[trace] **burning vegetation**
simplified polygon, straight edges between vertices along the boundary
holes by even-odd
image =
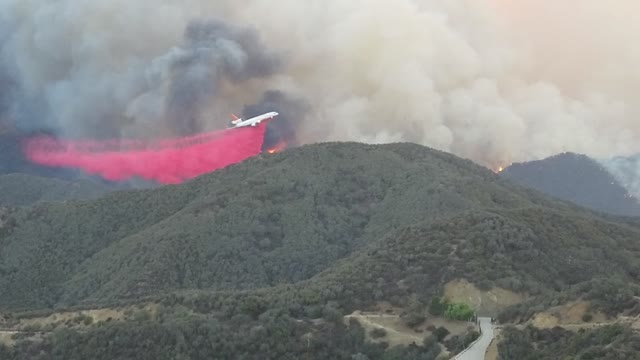
[[[266,150],[267,153],[272,154],[280,152],[285,149],[286,149],[287,145],[285,141],[282,141],[271,147]]]

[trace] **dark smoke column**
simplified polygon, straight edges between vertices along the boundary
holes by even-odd
[[[199,131],[198,124],[203,106],[218,94],[217,92],[220,82],[225,79],[238,84],[253,78],[265,77],[275,74],[280,67],[280,62],[277,56],[269,52],[253,29],[234,28],[219,20],[208,20],[206,21],[195,21],[189,24],[185,31],[183,46],[175,49],[164,57],[168,62],[170,78],[169,90],[165,104],[167,118],[178,135],[188,135]]]
[[[274,90],[264,92],[263,97],[259,103],[245,106],[242,113],[244,118],[248,118],[272,111],[277,111],[280,115],[268,123],[262,148],[262,151],[284,144],[288,147],[297,146],[296,128],[309,110],[309,106],[304,101],[292,98],[280,91]]]

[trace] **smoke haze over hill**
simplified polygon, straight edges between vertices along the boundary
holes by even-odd
[[[638,118],[640,106],[634,98],[640,88],[640,44],[630,40],[640,30],[632,15],[640,10],[636,0],[618,0],[615,4],[592,0],[543,1],[469,0],[396,0],[341,1],[193,0],[159,3],[152,0],[96,2],[75,1],[5,0],[0,2],[1,104],[11,105],[0,117],[24,130],[53,129],[64,136],[91,137],[175,135],[222,127],[229,113],[260,102],[266,91],[275,90],[296,101],[279,101],[284,108],[295,103],[296,119],[289,120],[299,143],[332,140],[351,140],[369,142],[410,141],[449,151],[491,167],[572,151],[600,157],[629,154],[640,151]]]
[[[573,202],[581,206],[602,212],[631,216],[640,216],[640,198],[631,191],[631,187],[621,179],[597,161],[584,155],[569,153],[564,153],[541,160],[513,164],[500,173],[501,176],[528,187],[541,191],[557,198]]]

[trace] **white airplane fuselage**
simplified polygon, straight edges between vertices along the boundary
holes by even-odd
[[[255,126],[261,122],[268,119],[272,119],[280,114],[277,112],[269,112],[246,120],[240,119],[233,120],[231,123],[232,124],[232,128],[244,127],[249,126]]]

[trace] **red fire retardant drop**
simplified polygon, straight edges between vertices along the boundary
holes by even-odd
[[[216,131],[183,138],[158,140],[145,142],[136,140],[80,141],[61,140],[51,137],[36,137],[26,140],[23,148],[26,156],[29,160],[40,165],[81,169],[87,173],[100,176],[110,181],[121,181],[136,177],[165,184],[174,184],[242,161],[260,153],[267,124],[263,122],[254,127],[246,127]]]

